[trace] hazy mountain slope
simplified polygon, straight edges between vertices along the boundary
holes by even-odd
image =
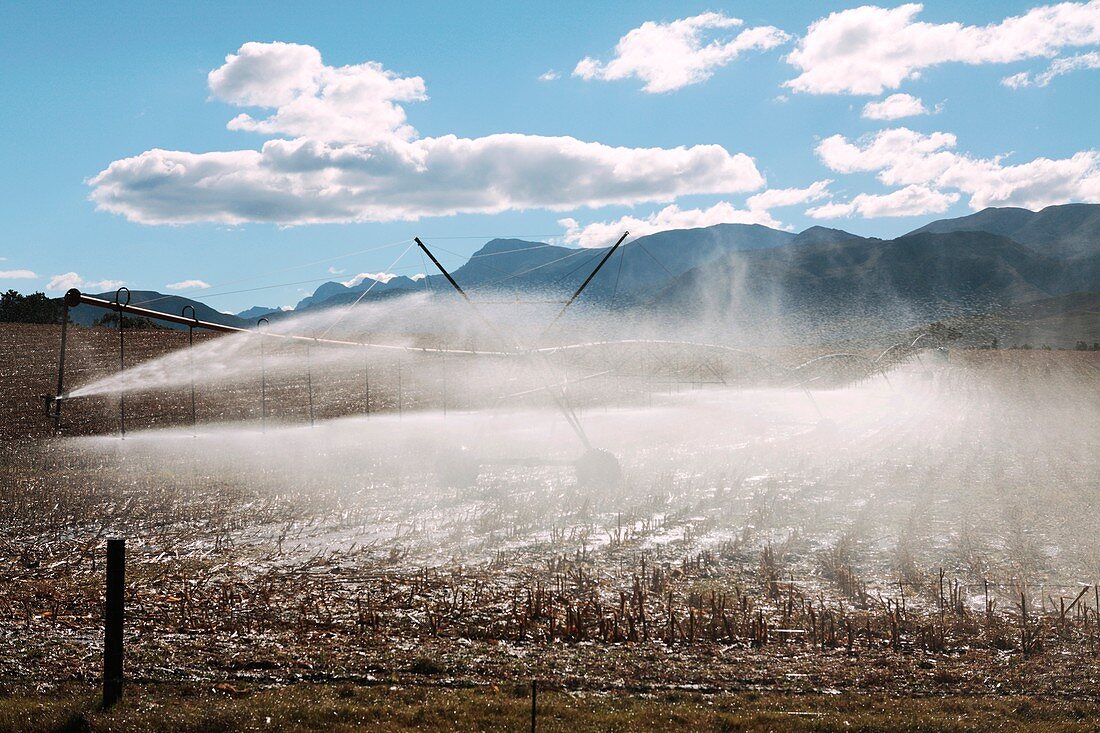
[[[450,273],[463,289],[473,289],[497,285],[507,288],[515,287],[518,283],[528,288],[542,286],[559,278],[575,265],[587,258],[587,251],[543,243],[514,239],[494,239],[487,243],[471,256],[468,261]],[[432,275],[445,287],[450,287],[440,275]]]
[[[794,235],[758,225],[725,224],[704,228],[667,231],[645,236],[623,245],[590,284],[588,294],[595,298],[616,291],[628,292],[641,288],[648,289],[694,267],[729,252],[778,247],[789,243]],[[553,287],[573,291],[605,256],[609,248],[576,249],[517,240],[493,240],[472,256],[469,262],[452,273],[461,286],[536,289]]]
[[[765,251],[736,253],[675,278],[651,304],[666,312],[736,324],[766,323],[783,330],[852,323],[869,324],[892,328],[1083,289],[1079,279],[1065,263],[1038,253],[1007,238],[982,232],[958,232],[942,234],[919,233],[887,241],[857,239],[795,246]]]
[[[1038,212],[1017,208],[989,208],[965,217],[936,221],[917,229],[913,233],[941,233],[967,231],[983,231],[1008,237],[1047,255],[1064,258],[1075,258],[1100,254],[1100,204],[1067,204],[1047,207]]]
[[[814,226],[797,235],[758,225],[725,224],[704,228],[666,231],[646,236],[624,245],[590,284],[584,298],[592,302],[604,302],[614,297],[618,303],[645,303],[682,274],[735,252],[787,249],[801,251],[803,247],[846,245],[826,256],[826,249],[811,255],[808,250],[788,263],[796,269],[784,276],[792,286],[798,279],[798,267],[814,267],[807,257],[832,257],[834,268],[855,266],[843,258],[872,256],[874,245],[882,240],[864,238],[841,230]],[[1010,238],[1043,256],[1074,260],[1075,272],[1060,271],[1048,263],[1014,281],[1003,270],[1003,263],[991,263],[989,292],[1000,290],[1008,300],[1074,290],[1100,289],[1100,205],[1071,204],[1049,207],[1039,212],[1016,208],[991,208],[969,216],[933,222],[907,235],[982,233]],[[473,292],[489,289],[511,292],[550,290],[563,294],[574,291],[607,252],[607,248],[579,249],[515,239],[494,239],[451,273],[462,287]],[[298,304],[299,309],[353,302],[370,282],[351,288],[332,281]],[[385,297],[392,290],[403,291],[428,288],[441,291],[450,287],[441,276],[432,274],[428,283],[399,278],[376,286],[367,298]],[[902,269],[898,285],[920,287],[923,275],[911,267],[918,253],[891,264]],[[948,257],[949,267],[966,266],[974,277],[980,276],[983,265],[979,262],[957,263]],[[761,267],[780,268],[787,259],[752,258]],[[937,293],[929,296],[950,300],[955,294],[946,281]],[[932,259],[933,247],[922,261],[932,268],[941,266]],[[982,239],[970,237],[950,241],[970,245]]]
[[[586,297],[595,300],[621,295],[631,299],[637,294],[655,293],[664,285],[688,270],[708,263],[732,253],[771,250],[789,245],[795,238],[793,234],[758,225],[724,224],[703,228],[666,231],[642,237],[624,246],[623,251],[614,255],[589,286]]]
[[[598,301],[619,294],[626,300],[637,291],[655,292],[675,276],[730,252],[774,248],[789,244],[796,235],[758,225],[723,224],[705,228],[666,231],[639,238],[622,246],[589,285],[585,298]],[[515,239],[494,239],[473,254],[468,261],[450,273],[462,288],[476,295],[478,291],[530,292],[550,290],[564,294],[575,290],[608,252],[608,248],[581,249]],[[347,288],[339,283],[326,283],[298,304],[297,310],[352,302],[366,286]],[[406,278],[397,278],[372,290],[369,298],[382,297],[394,289],[447,291],[451,288],[442,275],[430,275],[428,283],[410,281]]]
[[[1079,293],[1042,300],[1008,309],[1002,314],[1005,320],[1005,327],[999,335],[1000,343],[1006,346],[1018,345],[1049,346],[1056,348],[1071,348],[1081,340],[1090,345],[1100,343],[1100,292],[1088,293]]]
[[[968,316],[944,320],[942,325],[958,335],[958,344],[990,346],[995,340],[1000,348],[1076,348],[1082,342],[1090,348],[1100,343],[1100,291],[1054,296]]]
[[[397,276],[386,282],[378,281],[367,278],[357,285],[349,287],[339,282],[327,282],[318,287],[311,296],[304,298],[297,303],[294,310],[300,310],[317,306],[331,299],[335,303],[353,301],[360,294],[369,289],[371,296],[389,291],[412,290],[418,287],[416,282],[406,276]]]
[[[1003,310],[1003,315],[1016,320],[1031,321],[1049,318],[1067,314],[1082,314],[1100,317],[1100,292],[1076,292],[1027,302],[1011,306]]]
[[[235,314],[238,318],[247,320],[256,319],[281,312],[281,308],[277,308],[262,306],[255,306]]]
[[[834,243],[852,240],[864,240],[868,239],[842,230],[818,226],[813,226],[796,235],[789,243],[793,246]]]

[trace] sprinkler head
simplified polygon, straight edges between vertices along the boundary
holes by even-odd
[[[43,393],[39,396],[43,403],[44,414],[47,416],[52,417],[54,413],[53,409],[57,398],[52,395]]]
[[[59,395],[41,394],[40,398],[43,402],[45,414],[48,416],[53,417],[55,413],[55,408],[63,401],[69,399],[68,393],[63,393]]]

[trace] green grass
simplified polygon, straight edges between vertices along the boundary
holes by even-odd
[[[325,685],[303,683],[275,688],[218,690],[201,686],[139,685],[128,686],[124,700],[108,713],[97,708],[96,690],[89,686],[63,687],[48,693],[0,694],[0,731],[109,731],[121,733],[152,730],[207,732],[235,730],[276,731],[324,730],[329,731],[524,731],[530,728],[529,687],[460,689],[434,687]],[[799,731],[913,731],[930,732],[1026,730],[1037,733],[1097,730],[1100,704],[1017,697],[897,698],[855,695],[825,695],[660,693],[652,695],[550,692],[539,694],[538,731]]]

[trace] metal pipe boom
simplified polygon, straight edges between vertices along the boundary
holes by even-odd
[[[87,305],[141,317],[149,318],[222,333],[242,333],[255,334],[253,330],[176,315],[122,303],[117,303],[87,295],[74,288],[68,291],[64,297],[65,306]],[[495,351],[486,351],[470,349],[449,349],[382,344],[290,334],[273,333],[269,332],[265,336],[271,337],[342,346],[353,346],[394,351],[429,353],[448,353],[474,355],[505,356],[512,356],[515,352]]]
[[[246,329],[200,320],[196,318],[162,312],[123,303],[117,303],[81,293],[79,289],[74,288],[67,291],[64,297],[64,304],[70,308],[82,304],[137,316],[156,319],[181,325],[226,333],[246,332]]]

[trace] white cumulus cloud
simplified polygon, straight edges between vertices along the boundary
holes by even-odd
[[[750,210],[767,210],[780,207],[797,205],[821,199],[829,195],[827,188],[832,180],[823,180],[812,183],[809,187],[801,188],[769,189],[749,197],[746,203]]]
[[[33,279],[38,277],[37,274],[30,270],[24,269],[19,269],[17,270],[0,270],[0,280],[17,279]]]
[[[893,120],[913,116],[928,114],[929,110],[925,106],[921,99],[904,93],[893,94],[878,102],[867,103],[862,110],[862,117],[869,119],[884,120]]]
[[[557,222],[566,229],[564,241],[586,247],[610,246],[624,231],[629,231],[632,237],[668,230],[706,227],[725,223],[758,224],[775,228],[785,228],[783,224],[772,216],[769,209],[805,203],[827,197],[829,180],[815,182],[806,188],[769,189],[747,199],[746,208],[739,208],[729,202],[721,201],[707,208],[684,209],[671,205],[643,217],[627,215],[615,220],[582,225],[573,218],[564,218]]]
[[[224,65],[208,73],[208,85],[214,98],[239,106],[275,109],[275,114],[259,119],[243,113],[228,122],[228,129],[271,134],[308,137],[333,142],[371,142],[396,135],[407,140],[416,134],[406,122],[405,110],[397,103],[426,100],[424,81],[419,77],[402,77],[374,62],[338,67],[326,66],[317,48],[301,44],[249,42],[227,57]]]
[[[1094,51],[1053,60],[1046,71],[1033,75],[1029,72],[1022,72],[1003,78],[1001,84],[1014,89],[1033,86],[1038,87],[1045,87],[1056,77],[1076,71],[1100,68],[1100,52]]]
[[[950,62],[969,64],[999,64],[1056,55],[1062,48],[1100,44],[1100,0],[1082,3],[1067,2],[1031,8],[1026,13],[983,26],[958,23],[932,23],[916,20],[924,6],[915,2],[888,9],[870,5],[835,12],[813,23],[786,60],[801,72],[784,85],[796,91],[814,93],[880,94],[887,89],[897,89],[904,81],[918,78],[924,69]]]
[[[69,272],[50,277],[45,289],[50,292],[63,292],[73,288],[89,291],[103,291],[114,290],[124,285],[126,281],[109,279],[94,281],[88,281],[75,272]]]
[[[668,148],[625,148],[561,137],[506,133],[471,139],[448,135],[418,139],[400,115],[392,115],[356,96],[357,103],[331,103],[330,77],[340,80],[353,73],[372,79],[385,106],[418,95],[421,88],[371,63],[336,69],[320,65],[315,49],[288,44],[247,44],[210,75],[214,95],[236,103],[276,107],[270,118],[230,123],[235,128],[297,136],[266,140],[260,149],[198,153],[154,149],[116,161],[88,181],[98,208],[146,224],[270,222],[286,226],[329,222],[412,221],[422,217],[532,209],[564,211],[584,207],[673,201],[681,195],[745,193],[764,186],[764,179],[749,156],[714,145]],[[364,133],[354,133],[356,116],[363,115]],[[389,125],[390,135],[378,132]]]
[[[668,92],[710,79],[716,69],[728,64],[744,51],[771,49],[788,41],[791,36],[772,26],[751,27],[734,34],[728,31],[742,26],[744,21],[716,12],[706,13],[665,23],[649,21],[630,31],[618,40],[613,58],[605,63],[587,56],[576,65],[573,74],[584,79],[618,80],[634,77],[644,82],[643,91],[650,93]]]
[[[191,279],[165,285],[166,289],[175,291],[191,289],[206,289],[212,287],[206,282],[199,279]]]
[[[865,218],[905,216],[915,216],[933,213],[942,213],[959,199],[959,193],[945,193],[923,186],[911,185],[902,189],[881,195],[863,193],[856,196],[848,203],[829,203],[807,210],[807,215],[820,219],[847,217],[857,213]]]
[[[941,132],[923,134],[904,127],[882,131],[853,142],[840,135],[830,136],[817,145],[817,154],[826,166],[839,173],[871,172],[885,185],[907,187],[908,191],[885,203],[863,199],[863,205],[856,205],[849,213],[875,212],[880,216],[891,210],[916,210],[922,200],[928,212],[942,211],[949,189],[967,195],[970,208],[977,210],[991,206],[1017,206],[1032,209],[1073,201],[1100,202],[1100,152],[1093,150],[1083,151],[1062,159],[1039,158],[1013,165],[1004,163],[1005,156],[978,158],[954,151],[957,141],[955,134]],[[817,208],[817,215],[839,211],[836,204]],[[931,196],[927,190],[939,191],[942,196]]]
[[[398,275],[385,272],[378,272],[376,273],[360,273],[348,280],[341,282],[344,286],[349,288],[357,286],[365,280],[372,280],[387,283]]]
[[[767,211],[739,209],[729,202],[719,202],[708,208],[683,210],[674,204],[643,217],[625,216],[615,220],[582,225],[572,218],[564,218],[557,222],[566,229],[564,237],[565,242],[578,244],[582,247],[606,247],[614,243],[625,231],[629,231],[632,238],[666,230],[705,227],[723,223],[759,224],[775,227],[781,226]]]

